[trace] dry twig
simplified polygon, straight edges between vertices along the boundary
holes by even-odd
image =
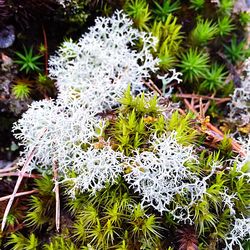
[[[10,197],[7,205],[5,210],[2,222],[1,229],[3,231],[5,227],[8,215],[12,205],[15,197],[19,188],[23,178],[26,172],[28,166],[34,156],[35,152],[35,147],[33,147],[30,151],[27,158],[19,175],[14,189],[13,192]],[[37,138],[39,139],[43,136],[46,130],[47,129],[43,129],[40,136]]]
[[[214,100],[217,104],[230,101],[232,99],[230,98],[217,98],[213,96],[195,95],[197,94],[177,94],[174,96],[181,98],[186,98],[184,99],[189,98],[198,99],[202,98],[204,100]]]
[[[6,165],[8,166],[2,169],[0,169],[0,174],[3,173],[9,172],[15,170],[20,166],[16,165],[18,164],[12,163],[8,165]]]
[[[6,173],[0,173],[0,178],[10,176],[19,176],[20,174],[20,172],[8,172]],[[34,178],[39,178],[39,176],[34,174],[29,174],[25,173],[24,172],[23,177],[28,178],[32,178],[36,179]]]
[[[21,192],[15,194],[15,198],[18,197],[27,195],[31,194],[36,193],[39,191],[37,190],[33,190],[29,191]],[[0,202],[10,199],[12,195],[8,195],[0,198]]]
[[[44,49],[45,47],[44,55],[45,61],[44,65],[45,73],[46,77],[48,74],[48,49],[47,38],[46,33],[43,25],[42,28],[42,29],[44,41]]]
[[[56,214],[55,218],[56,222],[56,229],[59,233],[60,227],[60,198],[59,191],[58,174],[58,162],[55,160],[53,163],[53,167],[54,179],[55,185],[54,189],[56,196]]]
[[[175,96],[183,98],[183,100],[187,108],[195,114],[199,120],[202,126],[198,129],[201,131],[212,137],[215,141],[222,141],[224,137],[224,135],[220,130],[210,123],[205,114],[209,107],[211,99],[217,102],[217,104],[229,101],[232,99],[230,98],[216,98],[215,99],[214,94],[211,96],[207,96],[191,94],[183,94],[180,88],[178,88],[180,92],[181,93]],[[240,154],[241,156],[245,156],[247,154],[242,150],[241,145],[240,145],[234,140],[232,138],[232,149],[236,152]],[[155,92],[162,97],[162,93],[152,80],[148,81],[150,82],[144,82],[144,83],[147,87]],[[179,110],[181,114],[186,114],[184,110],[180,109]],[[204,105],[201,100],[208,100],[208,102]],[[199,102],[197,106],[195,104],[195,100],[198,100]],[[200,111],[201,112],[199,112],[195,109],[198,107]],[[191,98],[191,102],[188,101],[187,98]]]
[[[219,141],[223,140],[224,136],[223,132],[222,132],[208,121],[206,121],[204,109],[204,107],[202,107],[201,100],[200,101],[200,113],[196,110],[192,102],[191,103],[186,99],[184,99],[184,102],[187,108],[195,114],[200,121],[202,126],[200,129],[200,130],[204,132],[208,135],[212,137],[215,141]],[[241,145],[239,145],[236,141],[232,139],[231,145],[233,150],[238,153],[242,156],[246,156],[246,153],[242,150]],[[205,109],[209,108],[207,107],[209,106],[205,105]],[[203,128],[205,127],[206,129]]]

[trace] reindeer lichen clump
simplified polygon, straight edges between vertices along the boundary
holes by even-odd
[[[30,158],[29,152],[34,153],[28,170],[37,169],[42,172],[52,172],[52,166],[56,163],[61,183],[65,183],[69,189],[68,193],[77,199],[83,194],[90,207],[81,204],[82,212],[71,205],[72,210],[84,218],[75,222],[75,236],[84,243],[94,244],[97,249],[106,249],[122,239],[122,245],[130,247],[131,242],[126,235],[122,238],[118,233],[123,226],[119,221],[124,220],[128,230],[134,225],[134,244],[146,244],[155,250],[159,245],[160,228],[154,214],[166,214],[174,221],[182,224],[195,225],[196,231],[203,236],[212,235],[216,239],[223,239],[227,247],[234,244],[240,245],[242,240],[248,235],[249,220],[246,216],[250,203],[249,196],[245,194],[245,190],[249,190],[250,181],[248,169],[249,153],[246,157],[224,160],[219,151],[212,151],[203,147],[202,131],[197,131],[192,114],[181,115],[172,109],[167,113],[166,98],[160,98],[145,91],[144,82],[154,74],[155,80],[161,62],[151,54],[157,44],[156,39],[150,34],[134,29],[130,20],[121,12],[117,11],[111,18],[97,18],[95,25],[75,43],[70,40],[63,43],[58,52],[50,61],[50,76],[56,80],[59,93],[57,100],[45,100],[33,103],[29,109],[13,127],[15,137],[21,140],[24,147],[23,160]],[[118,206],[115,202],[110,208],[100,206],[111,202],[108,189],[117,186],[126,185],[124,193],[117,191],[123,200],[124,196],[133,197],[131,204]],[[180,74],[171,69],[171,75],[157,76],[165,85],[174,79],[178,84]],[[108,218],[115,211],[118,225],[112,224],[114,220]],[[101,217],[89,218],[93,211]],[[147,239],[147,235],[156,235],[157,239]],[[136,220],[128,215],[133,213],[137,213]],[[134,211],[130,212],[121,210],[126,207]],[[119,219],[116,211],[124,215]],[[144,215],[147,210],[151,215]],[[141,223],[142,216],[145,224]],[[84,221],[88,217],[89,223]],[[237,240],[237,234],[241,239]]]
[[[232,96],[232,102],[228,104],[230,108],[229,117],[230,121],[232,121],[232,122],[236,120],[241,126],[246,125],[250,123],[250,58],[248,58],[245,62],[244,73],[245,71],[245,76],[242,77],[241,86],[236,88],[235,89]]]
[[[120,11],[110,18],[98,18],[95,25],[76,43],[71,41],[63,43],[57,55],[50,59],[50,74],[57,80],[59,93],[57,100],[46,100],[33,103],[30,108],[16,124],[13,129],[16,137],[21,140],[25,148],[23,155],[27,155],[31,148],[36,148],[36,153],[30,165],[30,169],[41,166],[47,169],[52,166],[54,161],[58,162],[59,171],[66,179],[70,178],[72,171],[78,175],[74,179],[75,186],[83,190],[96,190],[104,187],[105,182],[113,182],[123,170],[117,161],[122,162],[122,156],[120,152],[116,152],[108,146],[101,150],[94,148],[94,144],[102,133],[105,125],[103,120],[98,117],[99,113],[106,111],[117,105],[117,100],[121,98],[128,84],[132,83],[132,91],[141,91],[143,87],[143,81],[150,76],[150,72],[156,72],[158,60],[153,58],[150,52],[154,47],[156,41],[151,35],[138,31],[132,27],[132,22]],[[139,40],[141,44],[140,51],[132,49]],[[174,72],[174,76],[179,82],[178,73]],[[44,128],[45,130],[38,140],[39,135]]]

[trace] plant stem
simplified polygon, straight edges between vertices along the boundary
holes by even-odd
[[[20,174],[20,172],[10,172],[8,173],[0,173],[0,178],[10,176],[19,176]],[[26,173],[22,176],[28,178],[32,178],[36,179],[34,178],[39,178],[39,176],[34,174],[28,174]]]
[[[18,197],[31,194],[39,192],[38,190],[33,190],[29,191],[21,192],[15,194],[15,198]],[[12,195],[8,195],[0,198],[0,202],[10,199]]]
[[[54,160],[53,165],[54,180],[55,184],[54,190],[56,195],[56,214],[55,218],[56,222],[56,229],[59,233],[60,227],[60,198],[59,191],[58,174],[58,164],[57,160]]]
[[[218,98],[211,96],[198,95],[194,94],[177,94],[174,96],[178,97],[187,99],[185,98],[191,98],[198,99],[202,98],[204,100],[212,100],[216,101],[220,103],[226,102],[231,100],[231,98]]]
[[[42,26],[43,36],[44,40],[44,44],[45,52],[44,50],[45,65],[45,75],[48,76],[48,46],[46,33],[43,24]]]
[[[34,156],[35,152],[35,145],[30,151],[27,158],[19,175],[14,189],[12,194],[9,199],[8,203],[5,210],[3,218],[1,227],[1,231],[3,231],[5,227],[8,215],[14,200],[16,194],[19,188],[23,178],[26,172],[28,166]],[[43,129],[40,136],[37,138],[39,139],[43,136],[46,130],[47,129]]]

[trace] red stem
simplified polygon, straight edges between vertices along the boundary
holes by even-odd
[[[48,76],[48,49],[47,38],[46,33],[43,25],[42,28],[44,41],[44,45],[45,51],[44,50],[45,65],[45,75]]]

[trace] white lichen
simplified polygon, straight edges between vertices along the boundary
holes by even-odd
[[[107,146],[101,149],[97,149],[93,147],[89,147],[86,152],[82,152],[82,150],[74,151],[75,156],[74,158],[78,162],[71,163],[72,169],[77,176],[77,177],[70,180],[74,182],[74,188],[78,190],[85,191],[91,191],[93,195],[97,190],[100,190],[105,187],[105,183],[114,184],[117,180],[118,176],[122,175],[123,169],[121,164],[123,157],[122,153],[113,151],[109,146]]]
[[[177,142],[176,133],[172,132],[173,133],[158,138],[155,136],[151,139],[152,151],[136,152],[134,156],[127,159],[127,166],[131,171],[125,175],[125,178],[132,188],[142,196],[141,204],[144,206],[151,206],[161,213],[164,212],[168,212],[172,214],[177,221],[183,221],[187,223],[193,223],[190,209],[195,203],[201,199],[207,188],[207,181],[211,176],[201,177],[197,174],[190,171],[186,165],[189,162],[197,162],[197,157],[192,147],[190,146],[183,146]],[[177,200],[177,196],[182,197],[183,202],[185,200],[188,201],[180,206]]]
[[[61,182],[70,181],[73,185],[71,191],[73,197],[75,191],[87,191],[93,194],[97,191],[103,189],[107,183],[113,184],[121,174],[130,187],[141,196],[141,206],[151,206],[160,213],[167,212],[171,213],[176,221],[192,224],[194,220],[194,214],[192,208],[207,195],[208,184],[217,169],[222,168],[215,161],[210,168],[210,174],[204,175],[192,171],[186,166],[190,162],[197,163],[198,159],[192,146],[184,146],[178,143],[175,131],[159,138],[153,135],[148,143],[151,151],[136,151],[132,157],[124,156],[122,152],[114,151],[107,141],[101,148],[95,146],[104,127],[103,122],[98,114],[114,107],[130,83],[133,92],[142,90],[144,81],[149,78],[151,72],[157,73],[159,59],[153,59],[151,52],[154,48],[156,41],[151,35],[138,31],[131,26],[132,22],[121,12],[117,11],[111,18],[98,18],[95,25],[76,43],[70,40],[63,43],[56,56],[52,57],[50,61],[50,75],[56,80],[59,92],[57,100],[45,100],[33,103],[29,109],[13,127],[15,135],[21,141],[24,148],[23,160],[29,156],[29,152],[34,149],[34,156],[29,166],[29,171],[36,167],[42,171],[51,171],[53,163],[57,161]],[[239,239],[246,236],[249,229],[249,219],[236,219],[231,231],[228,235],[226,243],[229,247],[235,244],[240,244]],[[224,208],[229,208],[231,215],[236,215],[234,206],[235,194],[229,194],[226,188],[221,195]],[[180,83],[179,74],[173,70],[171,76],[159,77],[166,86],[173,79]],[[239,166],[243,166],[247,159],[237,159]],[[181,197],[182,203],[176,198]],[[132,49],[139,46],[138,50]]]
[[[71,40],[63,43],[56,56],[50,58],[50,74],[56,80],[59,92],[57,100],[45,100],[33,103],[29,109],[18,122],[14,125],[13,130],[16,137],[21,140],[24,147],[23,158],[28,157],[28,152],[35,148],[35,154],[29,166],[29,170],[36,168],[50,170],[54,161],[58,163],[60,173],[65,180],[69,178],[72,171],[78,176],[73,179],[76,188],[82,191],[87,190],[93,192],[104,187],[105,182],[113,183],[115,179],[122,169],[120,165],[122,161],[121,154],[114,151],[107,146],[102,150],[93,149],[93,145],[103,128],[103,123],[97,114],[113,107],[124,92],[128,85],[132,84],[132,90],[141,90],[143,86],[143,81],[150,76],[150,72],[156,72],[158,59],[154,59],[151,53],[157,40],[150,35],[132,28],[132,22],[121,12],[117,11],[111,18],[97,18],[95,26],[91,27],[76,44]],[[132,48],[140,41],[139,51]],[[175,78],[179,81],[177,72]]]
[[[66,105],[58,99],[56,103],[52,100],[42,100],[44,101],[33,102],[31,106],[28,110],[18,122],[14,124],[13,130],[16,137],[21,141],[25,148],[24,155],[26,155],[31,149],[35,148],[36,152],[30,165],[30,169],[38,167],[46,168],[52,165],[54,160],[57,160],[60,167],[63,168],[64,165],[66,169],[70,161],[76,161],[72,157],[73,152],[79,148],[83,143],[90,143],[92,138],[97,135],[96,130],[98,127],[98,121],[91,112],[79,104]]]
[[[225,241],[226,245],[225,250],[230,250],[234,249],[234,246],[238,246],[240,250],[244,250],[243,246],[242,245],[242,240],[247,239],[249,239],[250,235],[250,218],[244,218],[242,215],[242,218],[236,218],[232,224],[232,228],[230,232],[226,237]]]
[[[239,125],[243,126],[250,123],[250,58],[245,61],[245,64],[244,71],[246,75],[243,77],[242,76],[241,87],[235,88],[234,92],[232,96],[232,100],[229,104],[229,110],[230,108],[229,116],[229,120],[233,122],[237,121]]]
[[[121,97],[130,82],[133,90],[139,90],[143,88],[143,81],[150,76],[150,72],[155,72],[157,68],[158,59],[154,59],[150,51],[153,50],[156,43],[156,39],[150,35],[132,28],[132,21],[120,12],[116,12],[116,14],[110,18],[105,18],[101,17],[97,18],[95,26],[90,28],[88,32],[75,44],[71,41],[63,43],[57,55],[50,59],[50,74],[58,81],[59,98],[72,102],[73,97],[83,104],[90,108],[95,112],[99,112],[106,109],[110,109],[113,105],[117,103],[117,99]],[[140,47],[139,52],[131,48],[136,45],[140,41]],[[179,75],[176,75],[177,80]]]
[[[56,2],[63,6],[64,8],[72,1],[68,0],[56,0]]]
[[[231,228],[225,239],[225,242],[226,246],[225,250],[230,250],[234,249],[235,246],[238,246],[240,250],[244,250],[244,249],[242,245],[242,241],[250,238],[250,217],[245,217],[242,215],[238,218],[235,213],[233,219],[234,219],[231,225]],[[236,164],[236,170],[239,174],[238,179],[242,179],[244,178],[247,183],[250,183],[250,136],[247,136],[243,137],[241,136],[237,138],[237,141],[242,145],[243,151],[245,155],[243,156],[239,156],[232,160],[232,164]],[[234,210],[233,206],[233,202],[228,201],[232,205],[229,207],[230,211]],[[237,194],[235,194],[235,199],[237,196]],[[225,199],[227,199],[226,195],[225,197],[224,195]],[[246,208],[249,209],[249,206]]]

